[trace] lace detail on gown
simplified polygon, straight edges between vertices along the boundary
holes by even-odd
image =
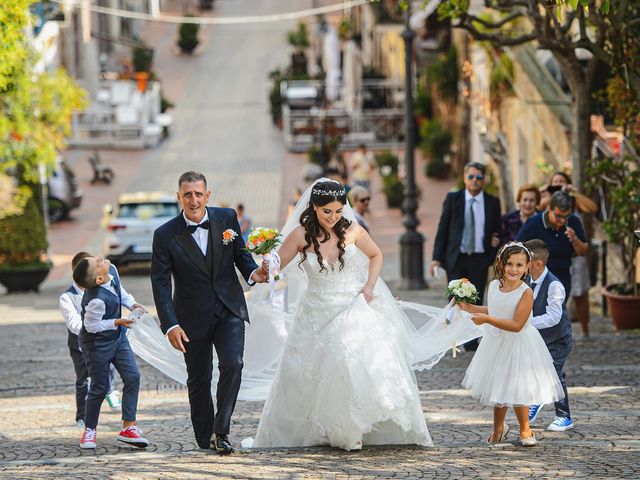
[[[292,324],[268,399],[263,410],[254,447],[281,447],[330,445],[346,449],[358,448],[357,442],[368,444],[409,444],[432,445],[410,363],[402,348],[401,334],[391,318],[382,314],[384,310],[377,297],[369,306],[359,293],[364,283],[362,275],[367,269],[354,244],[345,248],[343,270],[338,264],[321,272],[317,256],[310,251],[302,265],[309,281]]]

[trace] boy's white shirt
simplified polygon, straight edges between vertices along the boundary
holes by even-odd
[[[106,309],[105,302],[97,298],[91,300],[87,305],[85,309],[84,324],[85,329],[90,333],[98,333],[103,331],[114,330],[118,327],[115,324],[116,318],[112,319],[103,319]],[[121,304],[125,307],[130,310],[136,302],[133,296],[127,292],[121,283],[120,287],[121,295]],[[99,286],[106,289],[117,296],[115,289],[111,284],[114,277],[109,275],[110,281]]]
[[[80,294],[74,294],[65,291],[60,295],[59,302],[59,308],[62,315],[68,328],[73,334],[78,335],[82,326],[81,311],[81,302],[83,294],[82,288],[73,281],[73,287]]]
[[[532,322],[533,326],[538,329],[550,328],[556,325],[560,322],[562,315],[562,309],[566,294],[563,285],[558,281],[553,280],[549,285],[547,297],[547,303],[544,314],[532,317]],[[532,276],[532,281],[537,283],[533,291],[534,299],[536,299],[540,290],[542,284],[548,272],[546,265],[541,275],[535,280]]]

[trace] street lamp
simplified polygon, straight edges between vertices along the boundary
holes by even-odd
[[[405,15],[405,28],[401,34],[405,45],[406,135],[405,161],[406,179],[406,193],[403,204],[405,215],[404,225],[405,231],[400,238],[401,264],[401,288],[408,290],[420,290],[428,287],[424,277],[424,267],[423,252],[424,238],[422,234],[417,231],[419,221],[416,215],[417,205],[417,195],[415,181],[415,164],[414,153],[416,141],[415,136],[413,109],[412,64],[412,46],[415,35],[410,26],[411,6],[412,0],[408,0]]]

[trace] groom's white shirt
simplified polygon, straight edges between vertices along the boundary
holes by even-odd
[[[200,249],[202,254],[206,256],[206,252],[208,244],[209,230],[202,228],[198,228],[191,234]],[[194,226],[209,220],[208,213],[205,208],[205,213],[202,219],[197,223],[192,221],[187,218],[183,210],[183,217],[188,227],[189,226]]]

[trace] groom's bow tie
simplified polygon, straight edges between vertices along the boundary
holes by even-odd
[[[200,224],[194,225],[189,225],[187,226],[188,230],[191,234],[195,233],[198,228],[202,228],[206,230],[210,229],[210,224],[209,220],[206,220]]]

